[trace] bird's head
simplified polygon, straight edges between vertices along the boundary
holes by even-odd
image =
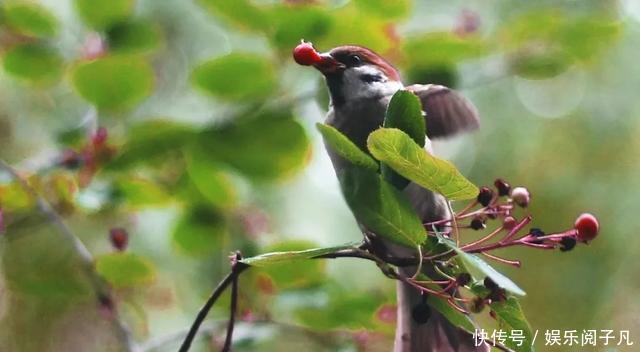
[[[385,96],[390,96],[403,87],[398,70],[374,51],[363,47],[350,45],[337,47],[325,53],[318,53],[310,43],[303,42],[294,49],[294,58],[299,64],[315,66],[325,77],[333,105],[338,106],[347,103],[365,99],[378,99]]]

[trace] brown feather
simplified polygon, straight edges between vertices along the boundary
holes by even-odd
[[[330,51],[330,55],[340,62],[343,58],[350,55],[357,55],[361,58],[363,62],[378,66],[389,79],[397,81],[401,81],[399,71],[394,66],[372,50],[364,47],[352,45],[346,45],[344,46],[340,46],[335,48]]]
[[[434,138],[448,137],[463,132],[474,130],[479,127],[479,119],[477,110],[470,101],[455,91],[444,86],[431,84],[429,85],[423,85],[415,84],[405,88],[417,95],[421,102],[423,109],[426,114],[427,137]]]

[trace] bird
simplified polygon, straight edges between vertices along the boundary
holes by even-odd
[[[339,46],[323,53],[317,52],[312,44],[303,41],[293,52],[294,59],[300,64],[314,67],[323,75],[329,92],[330,100],[325,122],[346,136],[363,151],[367,152],[367,138],[369,134],[383,125],[386,110],[393,95],[400,90],[406,90],[416,95],[420,101],[427,128],[427,142],[425,146],[428,152],[433,153],[430,140],[449,137],[465,132],[476,130],[479,126],[479,114],[475,106],[457,91],[439,84],[414,84],[406,86],[402,83],[400,72],[388,61],[372,50],[358,45]],[[488,344],[478,344],[471,334],[455,326],[439,313],[431,310],[426,318],[416,317],[415,310],[425,306],[424,296],[413,287],[398,281],[397,286],[398,320],[394,342],[394,352],[446,352],[489,351]],[[428,222],[451,218],[450,208],[445,197],[410,182],[402,191],[406,196],[417,214],[423,222]],[[347,162],[328,148],[329,155],[337,175],[343,170]],[[414,250],[389,244],[388,249],[391,255],[399,257],[413,255]],[[406,275],[414,275],[417,267],[406,267],[398,269]],[[425,265],[424,270],[429,273],[429,266]]]

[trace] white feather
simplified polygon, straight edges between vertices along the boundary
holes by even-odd
[[[372,65],[364,65],[345,69],[343,76],[343,83],[342,87],[344,96],[346,101],[351,102],[362,99],[380,98],[386,96],[391,96],[397,91],[403,88],[403,83],[393,80],[389,80],[387,76],[380,70],[376,67]],[[382,77],[381,81],[367,82],[362,80],[362,75],[373,75]]]

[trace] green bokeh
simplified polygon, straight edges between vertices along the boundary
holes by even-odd
[[[406,83],[441,83],[457,88],[478,107],[482,125],[476,133],[434,143],[435,154],[455,164],[464,176],[477,185],[490,185],[497,176],[532,192],[531,206],[516,215],[533,214],[532,225],[548,232],[570,228],[576,216],[586,210],[598,216],[603,230],[597,240],[566,253],[512,247],[495,254],[522,261],[521,269],[487,261],[528,293],[519,302],[534,331],[539,330],[537,351],[558,351],[540,342],[546,329],[576,330],[601,329],[629,330],[636,347],[640,341],[637,252],[640,248],[637,220],[640,195],[640,105],[637,101],[640,73],[637,58],[640,45],[640,17],[633,1],[542,1],[538,2],[398,1],[227,1],[140,0],[47,2],[8,1],[3,5],[1,46],[3,73],[0,77],[0,157],[15,166],[53,205],[97,260],[99,272],[111,283],[114,301],[138,344],[164,343],[153,351],[176,351],[181,338],[163,340],[187,327],[218,280],[229,271],[229,254],[238,249],[247,257],[272,250],[301,249],[358,241],[362,237],[342,194],[314,123],[322,122],[327,108],[323,79],[315,69],[295,65],[289,54],[300,39],[310,40],[322,53],[340,44],[363,44],[381,53],[401,70]],[[2,173],[0,177],[0,206],[7,229],[0,237],[0,351],[123,351],[116,333],[97,300],[75,250],[33,207],[35,203]],[[239,322],[237,351],[390,351],[394,329],[377,318],[378,310],[395,301],[394,282],[385,278],[374,264],[344,258],[296,265],[283,270],[247,272],[240,280],[239,320],[261,322]],[[193,347],[204,352],[224,335],[229,299],[225,294],[210,316],[212,328]],[[73,148],[81,157],[96,156],[97,164],[66,169],[56,165],[65,148]],[[109,228],[127,227],[130,237],[127,252],[115,254],[109,240]],[[108,128],[107,149],[100,151],[91,139],[95,125]],[[499,327],[486,311],[473,317],[487,327]],[[92,176],[88,187],[81,184],[79,174]],[[580,351],[602,351],[601,346]]]

